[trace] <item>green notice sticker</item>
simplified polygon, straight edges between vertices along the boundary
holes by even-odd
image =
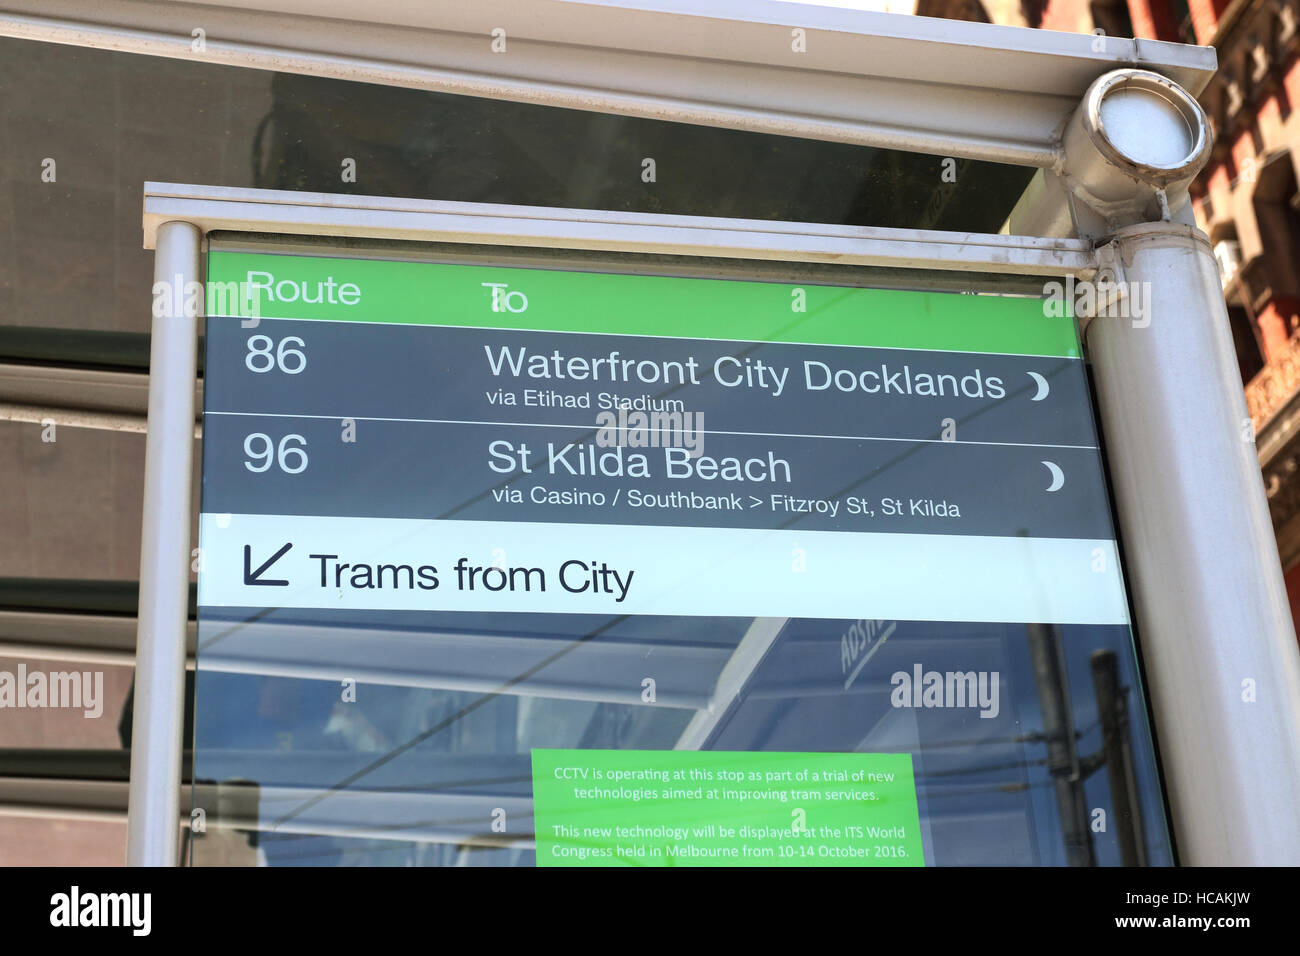
[[[536,749],[532,756],[537,861],[539,866],[782,866],[924,866],[924,861],[911,754],[806,753]]]

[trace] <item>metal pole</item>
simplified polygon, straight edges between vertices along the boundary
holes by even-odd
[[[173,866],[178,863],[189,571],[197,313],[187,305],[199,279],[200,231],[190,223],[172,221],[158,227],[155,258],[155,307],[152,328],[138,623],[127,838],[127,866]]]
[[[1048,753],[1048,768],[1053,780],[1067,864],[1078,867],[1096,866],[1096,857],[1088,822],[1088,815],[1064,670],[1056,629],[1050,625],[1031,623],[1026,628],[1042,718],[1042,725]]]
[[[1133,317],[1095,317],[1085,328],[1139,626],[1181,861],[1193,865],[1296,865],[1300,857],[1300,659],[1216,267],[1207,238],[1189,226],[1160,222],[1125,227],[1114,234],[1112,262]]]
[[[1127,689],[1120,686],[1117,654],[1111,649],[1097,649],[1090,655],[1090,663],[1096,702],[1103,740],[1103,750],[1108,777],[1114,826],[1123,867],[1147,866],[1144,830],[1142,823],[1140,796],[1136,791],[1131,749],[1129,745],[1130,724],[1128,717]]]

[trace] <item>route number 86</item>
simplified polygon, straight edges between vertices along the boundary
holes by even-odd
[[[304,436],[296,434],[285,435],[276,446],[270,436],[264,433],[251,433],[244,439],[244,452],[251,460],[245,460],[244,465],[250,472],[263,473],[269,470],[274,462],[285,473],[295,475],[304,471],[308,464],[308,456],[304,450],[306,443]]]
[[[245,360],[246,367],[256,373],[264,373],[278,367],[281,372],[293,375],[303,371],[307,363],[305,353],[298,348],[285,348],[292,343],[305,348],[304,340],[296,336],[287,336],[280,341],[273,355],[271,350],[275,344],[271,337],[263,334],[258,334],[250,337],[247,342],[248,350]]]

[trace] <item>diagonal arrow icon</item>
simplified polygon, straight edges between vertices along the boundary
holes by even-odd
[[[251,546],[246,544],[244,548],[244,585],[249,586],[289,586],[289,580],[268,579],[264,580],[259,577],[273,564],[292,548],[292,542],[286,544],[271,557],[259,566],[255,571],[251,570]]]

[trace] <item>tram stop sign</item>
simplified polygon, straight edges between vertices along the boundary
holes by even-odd
[[[207,319],[199,602],[201,619],[250,622],[298,611],[317,626],[392,625],[417,641],[423,619],[468,635],[553,629],[593,655],[604,637],[581,622],[652,619],[664,633],[722,619],[789,622],[898,622],[894,641],[915,621],[937,634],[950,621],[1127,627],[1129,614],[1074,320],[1032,297],[943,293],[731,278],[633,274],[575,268],[365,258],[366,253],[248,251],[215,244],[208,258],[209,292],[229,290],[229,308]],[[532,755],[530,832],[541,864],[603,862],[649,854],[664,862],[752,862],[744,854],[768,844],[777,862],[920,864],[924,859],[912,762],[906,754],[810,753],[852,749],[819,739],[776,753],[723,752],[725,715],[744,694],[717,695],[726,679],[711,672],[695,720],[713,721],[689,748],[676,733],[640,748],[540,732],[507,745]],[[626,676],[590,663],[592,690],[545,689],[545,669],[560,663],[498,660],[505,695],[519,679],[547,694],[659,707],[689,696],[647,651]],[[850,693],[886,629],[876,623],[841,641],[838,623],[824,663],[837,693]],[[303,650],[296,675],[348,682],[323,645],[319,659]],[[402,652],[376,638],[372,669],[401,684]],[[226,628],[215,642],[200,631],[199,672],[240,643]],[[480,688],[446,659],[419,687]],[[918,663],[913,687],[896,679],[884,691],[920,707],[926,675]],[[776,638],[762,644],[735,686],[759,671]],[[243,642],[244,659],[275,658],[267,643]],[[843,786],[854,794],[805,796],[818,788]],[[747,638],[726,647],[734,668]]]

